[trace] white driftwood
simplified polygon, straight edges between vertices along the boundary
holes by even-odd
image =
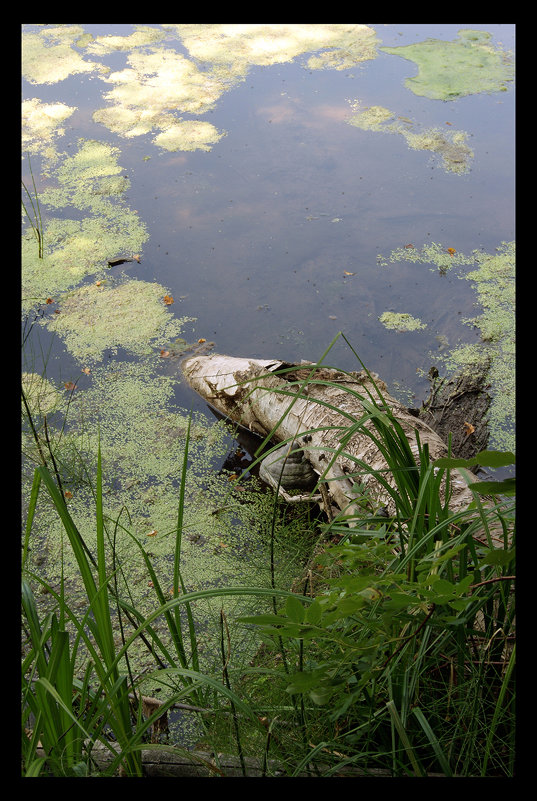
[[[212,354],[190,357],[183,362],[183,372],[190,386],[220,413],[263,437],[270,435],[275,441],[285,441],[309,433],[312,437],[304,446],[305,454],[315,469],[327,482],[332,501],[339,510],[348,514],[353,510],[353,480],[347,475],[356,471],[356,465],[345,453],[358,458],[373,470],[387,469],[384,458],[369,436],[362,431],[357,431],[334,461],[334,455],[341,447],[340,438],[353,420],[358,420],[365,414],[361,398],[370,401],[370,394],[380,406],[381,401],[376,388],[365,371],[349,374],[330,368],[311,368],[307,364],[291,365],[278,361],[247,359]],[[427,443],[432,461],[447,455],[447,446],[427,424],[413,415],[399,402],[390,396],[384,382],[375,374],[371,374],[383,397],[383,401],[402,426],[414,455],[418,460],[417,431],[422,444]],[[451,490],[450,507],[454,512],[466,508],[473,498],[462,471],[452,470],[451,475]],[[371,474],[362,474],[359,479],[380,505],[386,505],[391,512],[394,506],[386,492]],[[290,367],[294,370],[278,375],[274,372]],[[311,373],[314,381],[305,380]],[[349,393],[349,388],[361,397]]]

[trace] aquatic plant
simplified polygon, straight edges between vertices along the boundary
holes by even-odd
[[[37,190],[34,178],[29,154],[27,154],[28,161],[33,188],[34,195],[32,196],[25,184],[21,179],[22,186],[25,191],[29,202],[31,206],[32,214],[30,214],[23,200],[21,201],[23,209],[29,221],[38,245],[38,255],[39,259],[43,259],[43,249],[44,245],[43,236],[43,226]]]

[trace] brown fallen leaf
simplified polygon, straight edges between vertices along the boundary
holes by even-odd
[[[163,299],[163,300],[166,305],[170,305],[173,304],[174,300],[172,296],[168,295],[165,295]]]
[[[167,350],[161,350],[160,353],[160,357],[163,358],[167,358],[170,354],[171,353]]]
[[[464,422],[465,434],[465,438],[466,438],[475,432],[475,427],[471,424],[467,422]]]
[[[356,274],[355,272],[351,272],[344,270],[344,275],[350,276],[354,276]]]
[[[458,252],[453,248],[448,246],[447,251],[449,253],[451,257],[452,256]]]
[[[76,384],[74,382],[70,381],[64,383],[64,386],[67,390],[72,391],[76,388]]]
[[[205,343],[206,341],[206,339],[204,338],[199,338],[198,341],[199,344]]]
[[[146,536],[153,537],[157,535],[157,530],[154,529],[149,532],[148,532]]]

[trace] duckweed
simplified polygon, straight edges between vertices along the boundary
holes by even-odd
[[[507,90],[507,84],[513,80],[514,73],[511,54],[491,45],[491,35],[483,31],[465,29],[460,31],[456,40],[446,41],[431,39],[412,45],[392,47],[380,47],[381,51],[408,59],[418,66],[418,75],[406,79],[405,86],[416,95],[447,101],[463,96],[485,92],[498,92]]]

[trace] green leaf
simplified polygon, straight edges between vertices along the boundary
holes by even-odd
[[[321,619],[322,615],[322,611],[321,606],[317,598],[313,603],[306,609],[305,620],[309,623],[313,625],[318,625]]]
[[[486,450],[480,452],[475,456],[476,464],[494,468],[502,467],[516,463],[515,455],[511,452],[490,451]]]
[[[492,549],[487,552],[482,561],[481,564],[496,566],[503,566],[508,564],[513,560],[515,553],[514,549],[509,550],[497,549]]]
[[[515,478],[509,478],[502,481],[489,481],[473,482],[468,485],[471,490],[482,495],[507,495],[511,496],[516,494],[516,485]]]
[[[302,671],[291,675],[289,678],[289,683],[286,688],[287,693],[291,694],[307,692],[319,684],[322,678],[322,671],[316,671],[310,672],[306,671]]]
[[[310,692],[309,695],[311,699],[316,705],[321,706],[327,704],[331,697],[333,693],[332,689],[326,688],[318,688]]]
[[[434,460],[433,467],[450,468],[466,467],[469,468],[478,465],[494,468],[503,467],[516,463],[515,456],[512,452],[490,451],[486,450],[481,452],[471,459],[466,459],[445,457]]]
[[[263,615],[247,616],[240,616],[236,619],[245,623],[249,623],[262,626],[267,625],[281,625],[285,622],[285,618],[279,615],[267,614],[261,614]]]
[[[292,622],[297,623],[301,623],[304,619],[304,608],[301,603],[297,598],[293,596],[289,596],[286,601],[285,609],[288,617]]]

